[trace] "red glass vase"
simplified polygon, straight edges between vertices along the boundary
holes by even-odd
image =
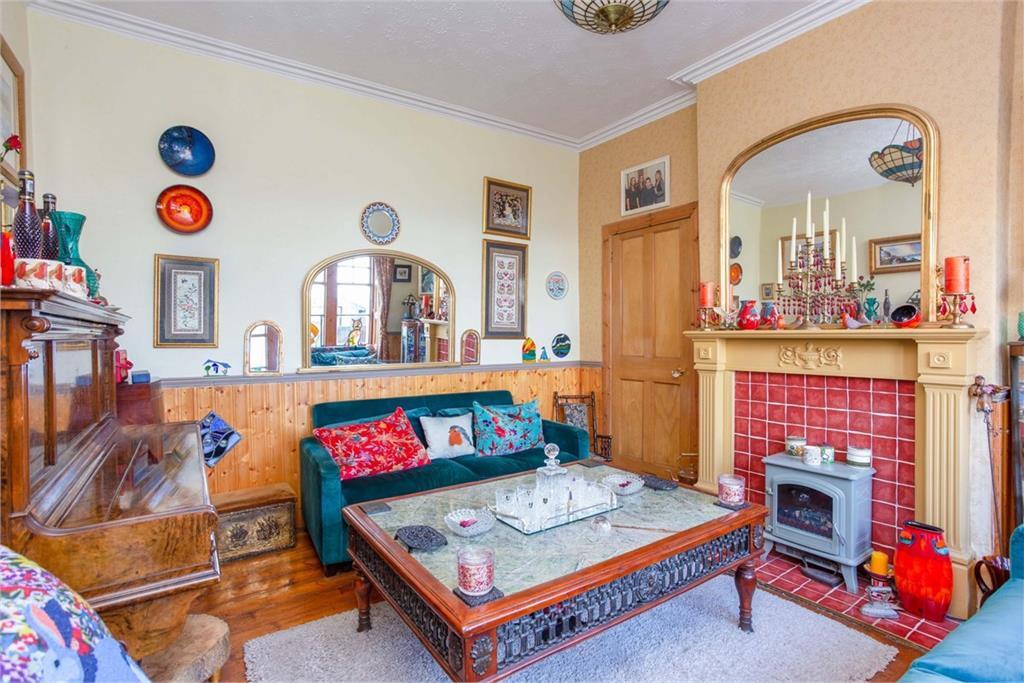
[[[738,315],[737,324],[739,328],[746,330],[751,330],[756,329],[760,325],[761,319],[755,307],[755,301],[751,300],[744,300],[741,305],[741,309]]]
[[[3,231],[0,235],[0,283],[4,286],[11,286],[14,281],[14,259],[11,236],[8,231]]]
[[[951,560],[942,529],[915,521],[906,521],[900,531],[894,559],[894,575],[900,601],[907,612],[934,621],[942,621],[945,617],[951,602],[953,585]]]

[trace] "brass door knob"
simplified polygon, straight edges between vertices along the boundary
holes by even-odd
[[[686,372],[684,369],[680,368],[675,368],[671,373],[672,377],[677,379],[681,377]]]

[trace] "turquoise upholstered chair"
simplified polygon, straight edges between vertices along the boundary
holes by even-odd
[[[543,449],[537,448],[510,455],[484,457],[472,455],[436,460],[427,465],[408,470],[341,481],[338,466],[319,442],[310,435],[300,441],[300,478],[304,523],[327,575],[334,573],[338,564],[349,562],[347,526],[342,516],[344,506],[378,499],[399,496],[531,470],[543,465]],[[483,405],[513,405],[513,399],[509,391],[474,392],[346,401],[317,404],[312,409],[313,428],[346,422],[366,420],[388,414],[400,406],[408,413],[435,414],[443,408],[468,408],[475,401]],[[558,444],[562,463],[587,458],[589,439],[586,430],[543,419],[544,442]],[[421,441],[423,437],[417,418],[410,416]]]
[[[901,681],[911,683],[934,681],[1024,681],[1024,524],[1014,531],[1010,542],[1011,565],[1011,578],[986,600],[982,608],[926,654],[913,662]]]

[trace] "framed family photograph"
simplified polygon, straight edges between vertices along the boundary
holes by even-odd
[[[412,264],[395,264],[393,268],[393,283],[410,283],[412,280]]]
[[[620,201],[621,215],[626,216],[665,207],[670,205],[670,159],[668,155],[621,171],[620,188]]]
[[[483,240],[483,317],[484,323],[483,338],[502,339],[525,339],[527,263],[527,245]]]
[[[154,258],[154,347],[216,347],[218,343],[219,311],[219,259],[156,254]]]
[[[0,110],[0,142],[15,134],[20,136],[24,145],[25,127],[25,85],[24,70],[7,42],[0,35]],[[16,187],[18,186],[18,169],[24,167],[24,152],[17,154],[9,154],[5,160],[0,163],[0,174]]]
[[[920,271],[922,263],[922,245],[920,233],[869,240],[870,275],[874,276],[878,274]]]
[[[484,190],[483,233],[523,239],[530,239],[532,208],[532,191],[531,187],[489,177],[484,177]]]

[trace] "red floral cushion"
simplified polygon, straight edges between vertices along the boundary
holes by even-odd
[[[399,406],[394,413],[382,419],[344,426],[318,428],[313,430],[314,435],[326,449],[339,467],[342,480],[410,469],[428,464],[430,460],[422,443],[416,435],[403,409]]]

